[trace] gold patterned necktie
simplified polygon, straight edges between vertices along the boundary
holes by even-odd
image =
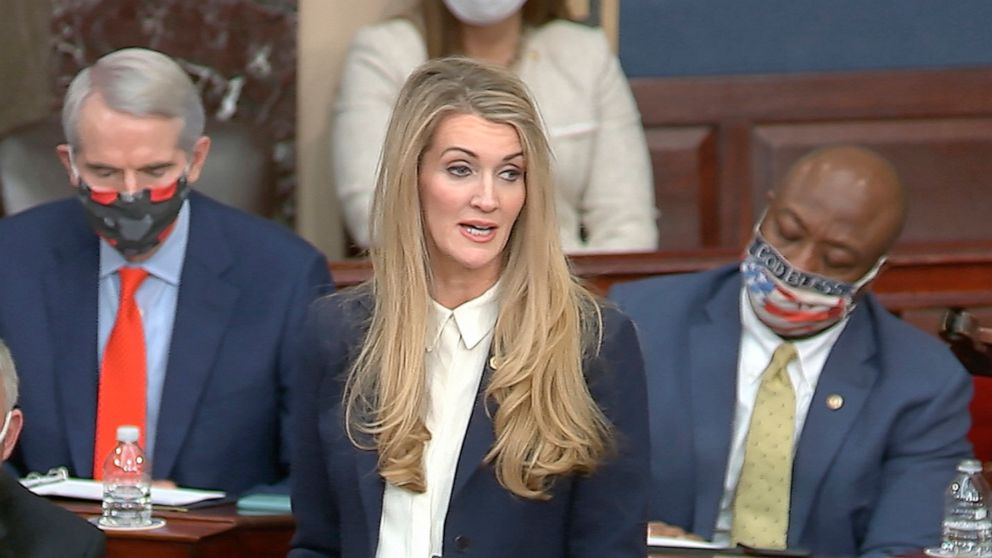
[[[734,502],[731,535],[733,541],[756,547],[778,549],[785,549],[788,526],[792,469],[792,450],[795,425],[795,393],[786,368],[788,363],[796,357],[795,347],[790,343],[783,343],[775,351],[769,364],[763,372],[746,440],[744,460]]]

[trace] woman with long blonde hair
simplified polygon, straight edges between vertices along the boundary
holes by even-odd
[[[412,74],[399,95],[384,146],[373,206],[372,279],[355,289],[322,300],[314,309],[307,328],[308,357],[297,403],[293,499],[298,528],[291,556],[423,558],[472,549],[473,555],[526,557],[644,557],[648,443],[643,364],[633,327],[618,311],[604,306],[571,275],[558,238],[550,152],[536,109],[521,81],[505,70],[458,57],[429,61]]]

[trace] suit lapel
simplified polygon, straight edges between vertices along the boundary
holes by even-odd
[[[495,441],[491,420],[485,409],[485,389],[493,370],[489,365],[488,360],[484,370],[457,464],[450,500],[454,500],[472,476],[482,468],[483,458]],[[372,553],[377,547],[384,489],[384,482],[378,472],[377,454],[373,451],[356,450],[355,462],[361,496],[369,532],[369,548]]]
[[[48,319],[51,327],[54,374],[64,427],[63,433],[68,442],[72,468],[79,477],[91,477],[95,434],[96,406],[99,377],[97,322],[99,266],[99,240],[90,229],[69,230],[65,243],[56,248],[54,265],[44,277],[44,287]]]
[[[6,517],[0,517],[0,558],[8,558],[12,557],[11,548],[12,543],[9,539],[8,534],[9,536]]]
[[[853,313],[848,324],[830,352],[812,398],[803,430],[799,439],[794,459],[788,543],[795,546],[802,536],[815,496],[822,481],[864,405],[877,376],[877,370],[869,363],[875,352],[874,338],[870,312],[865,301],[864,306]],[[825,403],[828,397],[835,394],[843,397],[843,406],[836,410],[829,409]]]
[[[689,333],[689,374],[695,464],[695,502],[693,528],[700,535],[710,539],[715,526],[724,485],[736,404],[738,355],[741,333],[739,302],[741,283],[737,274],[724,281],[706,306],[702,318],[691,326]]]
[[[322,413],[320,420],[341,425],[327,428],[327,432],[340,432],[340,436],[328,437],[335,441],[331,444],[344,444],[355,454],[354,462],[360,496],[366,520],[369,552],[371,556],[377,548],[385,484],[378,471],[378,453],[374,450],[356,449],[344,431],[344,410],[338,406],[333,406],[331,411]],[[358,300],[363,308],[363,315],[355,321],[356,325],[364,322],[373,311],[373,303],[370,296],[363,296]],[[355,339],[349,341],[346,345],[357,349],[361,342],[362,335],[358,335]],[[338,448],[330,447],[324,451],[326,455],[334,455],[338,453]],[[352,363],[357,354],[349,354],[346,361]]]
[[[385,483],[378,471],[378,453],[373,450],[362,450],[353,448],[355,452],[355,463],[362,503],[365,513],[369,542],[369,552],[374,553],[377,547],[382,510],[382,504],[384,493]],[[345,443],[350,446],[351,442],[345,437],[341,443]]]
[[[451,501],[455,499],[471,477],[482,468],[483,459],[495,441],[492,422],[486,411],[485,391],[493,371],[489,364],[493,354],[489,353],[476,396],[476,401],[471,414],[460,453],[453,483]]]
[[[6,471],[0,470],[0,558],[13,558],[13,547],[14,542],[11,538],[11,531],[16,531],[16,524],[19,519],[23,521],[25,519],[14,516],[16,491],[19,487],[13,477],[9,475]]]
[[[239,294],[239,289],[225,279],[224,273],[233,263],[228,241],[209,212],[210,208],[199,202],[195,194],[191,195],[189,237],[180,283],[179,293],[158,422],[168,427],[158,429],[153,467],[155,478],[171,478],[171,472],[197,410],[203,390],[209,379]]]

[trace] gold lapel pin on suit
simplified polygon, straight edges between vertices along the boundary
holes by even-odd
[[[826,406],[831,410],[835,411],[840,409],[844,405],[844,400],[842,396],[838,394],[830,394],[826,399]]]

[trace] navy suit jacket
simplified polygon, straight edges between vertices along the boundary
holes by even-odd
[[[105,538],[101,530],[83,518],[39,496],[34,495],[6,471],[0,469],[0,558],[103,558],[105,554]]]
[[[300,363],[300,336],[309,302],[332,285],[325,257],[280,225],[231,209],[195,192],[190,195],[190,226],[158,422],[152,477],[173,480],[183,486],[213,488],[239,493],[253,487],[284,481],[288,471],[288,440],[289,398]],[[99,373],[97,335],[99,239],[86,223],[84,211],[77,199],[53,202],[0,220],[0,333],[12,351],[21,379],[20,405],[25,415],[25,427],[12,463],[22,474],[66,464],[74,476],[91,477]]]
[[[591,393],[614,426],[618,452],[590,476],[558,478],[551,491],[553,499],[541,502],[517,498],[499,484],[491,467],[483,464],[483,458],[494,442],[494,432],[481,395],[492,369],[486,368],[460,454],[444,529],[444,551],[446,555],[465,553],[479,557],[550,558],[643,558],[646,554],[646,515],[649,446],[643,364],[632,324],[615,310],[605,309],[601,354],[587,358],[584,369]],[[344,377],[360,345],[363,328],[370,313],[368,298],[344,294],[328,297],[315,304],[305,338],[309,349],[300,394],[292,495],[297,527],[291,558],[318,557],[368,558],[375,555],[378,540],[384,483],[377,470],[377,453],[355,449],[344,430],[341,400]]]
[[[959,461],[971,454],[967,438],[971,379],[950,352],[936,340],[888,313],[870,294],[861,299],[823,367],[794,456],[788,543],[824,555],[897,554],[940,542],[943,493]],[[615,286],[610,295],[632,317],[644,342],[653,446],[651,519],[665,521],[710,539],[713,533],[723,492],[736,404],[738,355],[741,336],[740,302],[741,280],[736,265],[708,272],[651,279]],[[832,411],[824,401],[834,393],[844,398],[842,407]]]

